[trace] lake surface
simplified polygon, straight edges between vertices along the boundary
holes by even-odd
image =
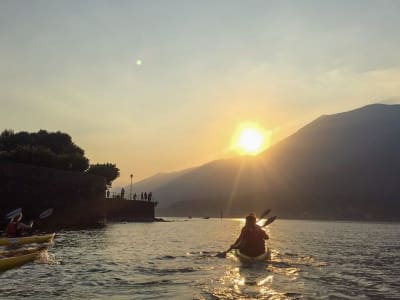
[[[60,232],[56,238],[55,244],[48,252],[48,258],[0,274],[0,299],[206,299],[400,299],[400,223],[323,222],[311,221],[276,220],[267,230],[271,238],[269,246],[272,250],[272,262],[268,264],[244,265],[232,255],[225,259],[217,258],[215,254],[226,249],[235,239],[243,225],[242,221],[233,219],[194,219],[188,220],[178,219],[174,222],[112,224],[104,229]]]

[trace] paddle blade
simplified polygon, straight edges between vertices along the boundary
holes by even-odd
[[[268,218],[268,219],[264,224],[264,225],[261,226],[263,227],[270,225],[273,221],[274,222],[277,217],[278,216],[274,216],[270,218]]]
[[[18,208],[6,214],[6,218],[8,219],[12,219],[18,215],[22,212],[22,209],[20,208]]]
[[[259,220],[257,223],[258,223],[264,218],[271,212],[271,209],[268,209],[266,210],[260,215]]]
[[[43,219],[49,217],[51,214],[52,216],[53,210],[54,209],[50,208],[44,211],[39,215],[39,219]]]
[[[227,254],[226,250],[225,252],[221,252],[217,254],[216,253],[216,257],[222,258],[226,258]]]
[[[261,214],[260,219],[265,218],[271,211],[271,209],[267,209]]]
[[[234,249],[231,245],[231,247],[229,249],[223,252],[218,253],[216,256],[216,257],[225,258],[226,258],[228,252],[229,252]]]

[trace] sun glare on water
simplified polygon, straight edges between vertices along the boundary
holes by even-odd
[[[269,146],[269,134],[263,129],[251,124],[242,124],[239,128],[234,138],[234,143],[233,148],[242,154],[255,155],[259,153],[265,149]]]

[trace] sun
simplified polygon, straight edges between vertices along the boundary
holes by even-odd
[[[252,124],[241,124],[234,137],[233,142],[233,148],[237,151],[242,154],[255,155],[259,153],[269,146],[269,134],[264,130],[256,125]]]
[[[247,128],[242,131],[239,136],[238,145],[243,150],[248,153],[253,153],[251,154],[258,152],[262,147],[264,140],[264,138],[260,132],[252,128]]]

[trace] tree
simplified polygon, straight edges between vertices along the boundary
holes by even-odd
[[[115,164],[109,163],[106,163],[102,164],[96,164],[90,165],[89,169],[85,172],[89,174],[90,174],[104,177],[106,181],[107,187],[111,187],[112,183],[115,179],[119,177],[120,174],[118,169]]]
[[[84,155],[84,150],[73,143],[71,137],[67,134],[59,131],[55,132],[48,132],[45,130],[41,130],[35,133],[30,133],[22,131],[15,133],[11,130],[4,130],[0,135],[0,160],[10,161],[27,164],[30,164],[66,170],[83,172],[89,168],[89,161]]]

